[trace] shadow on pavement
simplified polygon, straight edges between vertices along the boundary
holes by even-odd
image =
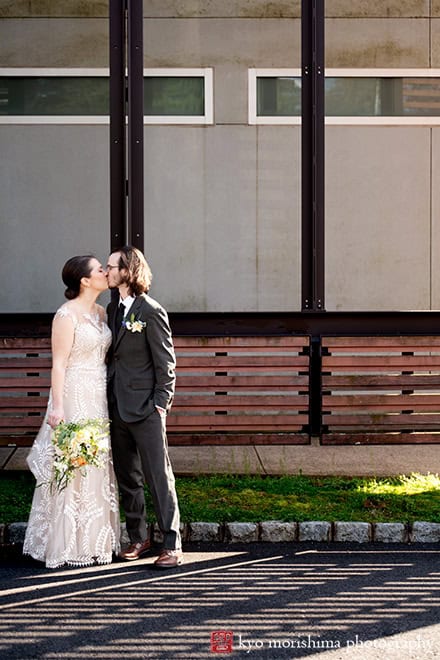
[[[4,562],[0,569],[0,657],[27,660],[31,658],[134,659],[153,658],[157,660],[209,658],[326,658],[399,659],[440,657],[440,574],[438,546],[318,544],[259,544],[249,545],[227,544],[185,546],[185,564],[175,570],[159,571],[152,568],[154,556],[131,563],[116,563],[108,566],[49,570],[30,560]]]

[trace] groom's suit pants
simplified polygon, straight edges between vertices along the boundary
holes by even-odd
[[[126,519],[127,532],[132,543],[144,541],[147,537],[145,514],[144,482],[146,481],[150,490],[158,523],[164,537],[164,547],[168,549],[181,549],[181,541],[179,528],[180,518],[174,476],[169,458],[166,434],[165,421],[156,410],[145,419],[134,423],[126,423],[121,419],[115,401],[110,403],[112,448],[115,469]]]

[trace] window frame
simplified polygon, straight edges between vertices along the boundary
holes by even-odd
[[[208,67],[200,68],[144,68],[143,73],[144,78],[147,77],[200,77],[204,78],[204,115],[195,116],[193,115],[144,115],[144,125],[170,124],[197,125],[208,125],[213,124],[214,119],[213,96],[213,69]]]
[[[200,77],[204,79],[204,115],[195,116],[167,115],[144,115],[143,125],[212,125],[214,120],[213,95],[213,69],[208,67],[200,68],[144,68],[143,77]],[[0,115],[0,125],[42,124],[59,125],[77,124],[98,125],[110,125],[110,114],[105,115]],[[98,77],[109,78],[110,72],[108,68],[9,68],[0,67],[0,77]]]
[[[264,77],[301,77],[301,68],[249,68],[248,73],[248,124],[253,125],[301,125],[301,116],[290,117],[262,116],[257,116],[257,78]],[[433,126],[440,125],[440,115],[437,116],[325,116],[325,125],[357,125],[380,126]],[[405,77],[420,78],[440,78],[440,68],[409,68],[405,69],[367,68],[325,68],[325,77],[347,77],[401,78]]]

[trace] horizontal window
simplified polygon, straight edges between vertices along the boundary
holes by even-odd
[[[257,116],[264,117],[297,116],[301,115],[301,78],[295,77],[257,77]]]
[[[0,115],[15,115],[19,116],[30,115],[87,115],[109,115],[109,79],[100,77],[0,77]]]
[[[425,70],[419,75],[414,75],[414,70],[408,71],[408,75],[396,76],[396,70],[386,70],[382,76],[382,70],[350,70],[350,75],[344,75],[346,71],[327,70],[325,81],[325,112],[328,123],[356,123],[356,118],[362,123],[382,123],[385,118],[391,123],[440,123],[440,71],[428,70],[429,74],[424,76]],[[249,123],[299,123],[301,114],[301,81],[300,70],[291,71],[297,75],[280,75],[282,71],[262,70],[249,70]]]
[[[381,78],[325,78],[325,104],[327,116],[440,116],[440,78]]]
[[[0,69],[0,123],[83,123],[108,123],[110,102],[109,74],[108,70],[74,70],[52,69],[16,70]],[[144,123],[195,123],[204,124],[213,122],[213,112],[212,69],[146,69],[144,73]]]
[[[144,114],[151,116],[193,116],[200,117],[204,115],[205,102],[204,97],[204,79],[201,77],[171,77],[157,76],[144,78]]]

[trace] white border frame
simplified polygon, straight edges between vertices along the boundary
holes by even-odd
[[[265,125],[269,124],[286,125],[301,125],[301,116],[293,117],[285,116],[279,117],[263,116],[265,117],[257,116],[257,78],[262,77],[301,77],[301,68],[291,69],[279,69],[256,68],[248,70],[248,123],[251,125]]]
[[[157,124],[163,124],[206,125],[213,124],[214,117],[213,92],[213,68],[148,68],[143,71],[144,77],[204,77],[204,83],[205,115],[196,116],[173,116],[162,116],[144,115],[144,125]]]
[[[147,68],[143,70],[144,77],[162,76],[177,77],[204,77],[205,114],[198,116],[179,116],[175,115],[153,116],[144,115],[144,125],[206,125],[213,124],[214,116],[213,91],[213,68]],[[0,125],[48,124],[53,125],[85,124],[92,125],[109,125],[110,121],[109,115],[77,115],[73,116],[63,115],[0,115]],[[109,77],[109,68],[0,68],[0,77]]]
[[[301,116],[295,117],[284,117],[256,116],[257,102],[256,90],[258,77],[301,77],[301,68],[275,68],[271,69],[265,68],[250,68],[248,72],[248,121],[250,125],[301,125]],[[341,125],[398,126],[402,125],[425,126],[435,126],[440,125],[440,116],[421,116],[417,117],[399,116],[338,116],[336,117],[325,117],[325,125]],[[440,78],[440,68],[418,68],[398,69],[366,68],[362,69],[350,68],[326,68],[325,73],[326,77],[415,77],[426,78],[433,77]]]

